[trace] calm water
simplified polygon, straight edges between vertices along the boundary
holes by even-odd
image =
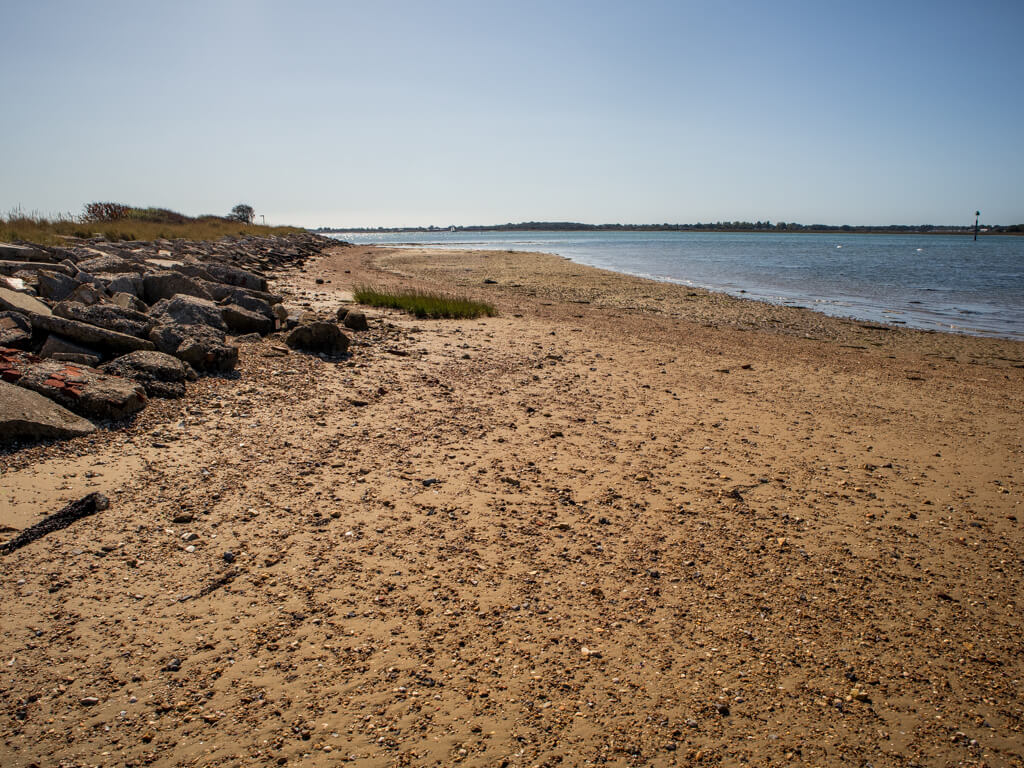
[[[530,250],[554,253],[586,265],[787,305],[805,306],[830,315],[900,324],[916,328],[1024,339],[1024,237],[984,237],[975,242],[968,236],[797,234],[744,234],[649,232],[517,232],[465,233],[436,232],[432,233],[341,233],[334,236],[354,243],[405,244],[445,248]]]

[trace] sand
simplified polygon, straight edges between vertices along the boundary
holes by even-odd
[[[1024,344],[884,328],[589,269],[549,255],[344,247],[276,280],[294,304],[332,313],[356,283],[442,288],[493,301],[499,317],[464,321],[417,320],[391,311],[369,310],[371,331],[355,334],[351,358],[340,363],[282,351],[280,337],[242,346],[239,378],[202,378],[184,401],[154,401],[132,424],[72,441],[0,454],[0,522],[11,534],[94,489],[110,496],[111,508],[0,559],[4,608],[0,638],[0,765],[100,765],[613,766],[732,765],[1023,765],[1024,759],[1021,612],[1024,418]]]

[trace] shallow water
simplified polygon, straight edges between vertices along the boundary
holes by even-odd
[[[522,232],[338,233],[331,236],[354,243],[469,249],[527,250],[554,253],[582,264],[792,306],[804,306],[830,315],[899,324],[909,327],[1024,340],[1024,237],[981,237],[976,243],[970,236],[655,232],[587,232]]]

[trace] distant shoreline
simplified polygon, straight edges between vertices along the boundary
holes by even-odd
[[[734,226],[725,223],[707,224],[670,224],[652,225],[630,224],[609,224],[593,225],[571,222],[529,222],[518,224],[457,226],[441,227],[322,227],[310,230],[320,234],[343,233],[371,234],[378,233],[463,233],[500,232],[560,232],[619,231],[638,232],[653,231],[715,233],[796,234],[878,234],[947,235],[970,236],[974,235],[974,227],[915,225],[860,226],[848,225],[805,225],[781,222],[776,224],[741,222]],[[988,225],[978,231],[979,237],[1024,235],[1024,224],[1011,225]]]

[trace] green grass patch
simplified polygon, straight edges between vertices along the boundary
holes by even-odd
[[[88,238],[98,234],[112,241],[121,241],[169,239],[182,239],[200,241],[214,241],[226,236],[236,237],[250,235],[261,236],[280,235],[305,232],[302,228],[262,226],[215,216],[190,217],[163,209],[145,209],[129,208],[122,218],[111,220],[95,220],[69,214],[53,216],[15,211],[7,215],[0,215],[0,241],[18,241],[43,245],[62,245],[69,237]]]
[[[418,318],[449,318],[458,319],[475,318],[483,316],[491,317],[497,314],[496,309],[488,303],[475,301],[461,297],[455,297],[420,291],[390,291],[363,285],[354,288],[354,298],[358,303],[377,307],[391,308],[411,313]]]

